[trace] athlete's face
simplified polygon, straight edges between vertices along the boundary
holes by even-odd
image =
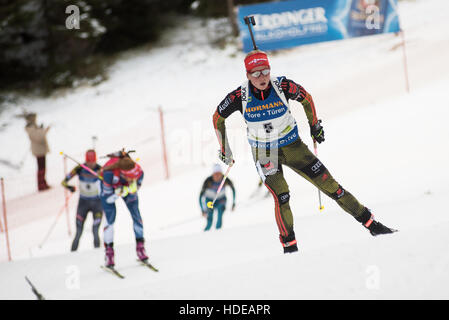
[[[260,90],[264,90],[269,86],[270,76],[270,69],[265,66],[260,66],[251,70],[251,72],[247,72],[247,77],[250,82],[258,89]],[[264,71],[267,70],[269,71]]]
[[[215,172],[217,173],[213,173],[212,177],[215,182],[218,182],[222,180],[223,174],[220,172]]]
[[[96,162],[86,162],[86,164],[89,168],[94,169],[96,165]]]

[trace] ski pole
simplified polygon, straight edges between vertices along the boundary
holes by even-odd
[[[101,180],[103,180],[103,177],[97,174],[97,173],[87,166],[79,162],[75,159],[73,158],[61,151],[60,154],[70,159],[92,174],[99,178]]]
[[[248,16],[244,17],[245,24],[247,24],[249,31],[251,39],[253,44],[254,50],[258,50],[258,48],[255,42],[254,36],[252,30],[251,25],[255,25],[256,24],[255,21],[254,16]]]
[[[40,294],[28,278],[26,275],[25,278],[28,283],[31,287],[32,291],[36,296],[38,300],[45,300],[45,299],[42,294]]]
[[[55,220],[50,228],[42,242],[37,246],[40,248],[42,248],[43,244],[45,243],[52,232],[64,210],[68,204],[69,201],[73,194],[71,192],[67,198],[67,205],[66,203],[62,206],[57,215]]]
[[[319,205],[319,209],[321,212],[324,208],[324,206],[322,206],[321,197],[321,193],[319,189],[318,190]],[[317,146],[315,138],[313,141],[314,147],[314,151],[316,157],[317,155]]]
[[[224,185],[225,181],[226,180],[229,173],[234,163],[234,161],[232,161],[229,165],[229,166],[226,172],[218,189],[215,197],[213,201],[209,201],[207,204],[207,207],[211,209],[213,208],[215,201],[216,201],[221,190]]]

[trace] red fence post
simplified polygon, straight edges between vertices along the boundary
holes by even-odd
[[[0,217],[0,233],[3,233],[4,231],[2,221],[1,215]]]
[[[408,71],[408,67],[406,51],[406,47],[404,31],[402,30],[400,31],[402,39],[403,55],[404,70],[405,74],[406,89],[409,94],[410,92],[409,78]]]
[[[69,197],[68,191],[67,188],[64,188],[65,206],[66,215],[67,219],[68,235],[71,236],[70,220],[68,203]],[[64,178],[67,174],[67,158],[68,157],[64,156]]]
[[[169,179],[169,173],[168,162],[166,145],[165,138],[164,122],[163,117],[163,112],[161,107],[159,106],[158,110],[159,112],[160,118],[161,134],[161,138],[163,153],[163,158],[165,169],[165,178],[168,179]]]
[[[1,183],[2,203],[4,220],[5,230],[6,241],[8,256],[8,260],[11,261],[11,252],[10,247],[8,230],[7,223],[6,203],[4,185],[4,179],[0,177]]]

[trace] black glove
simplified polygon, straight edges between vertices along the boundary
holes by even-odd
[[[218,151],[219,159],[227,165],[231,165],[229,164],[236,162],[233,159],[232,154],[228,155],[224,154],[221,150]]]
[[[310,127],[311,135],[313,139],[320,143],[324,141],[325,141],[324,135],[324,131],[322,126],[321,125],[322,120],[318,120],[316,124]]]
[[[67,181],[64,180],[61,184],[71,192],[74,193],[76,191],[76,187],[74,186],[69,185],[68,186]]]

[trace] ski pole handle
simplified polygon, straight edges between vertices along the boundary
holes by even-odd
[[[216,201],[220,192],[223,187],[225,182],[232,167],[234,163],[234,162],[235,161],[231,162],[226,172],[218,189],[215,197],[213,201],[209,201],[207,204],[207,207],[211,209],[213,208],[214,204]]]

